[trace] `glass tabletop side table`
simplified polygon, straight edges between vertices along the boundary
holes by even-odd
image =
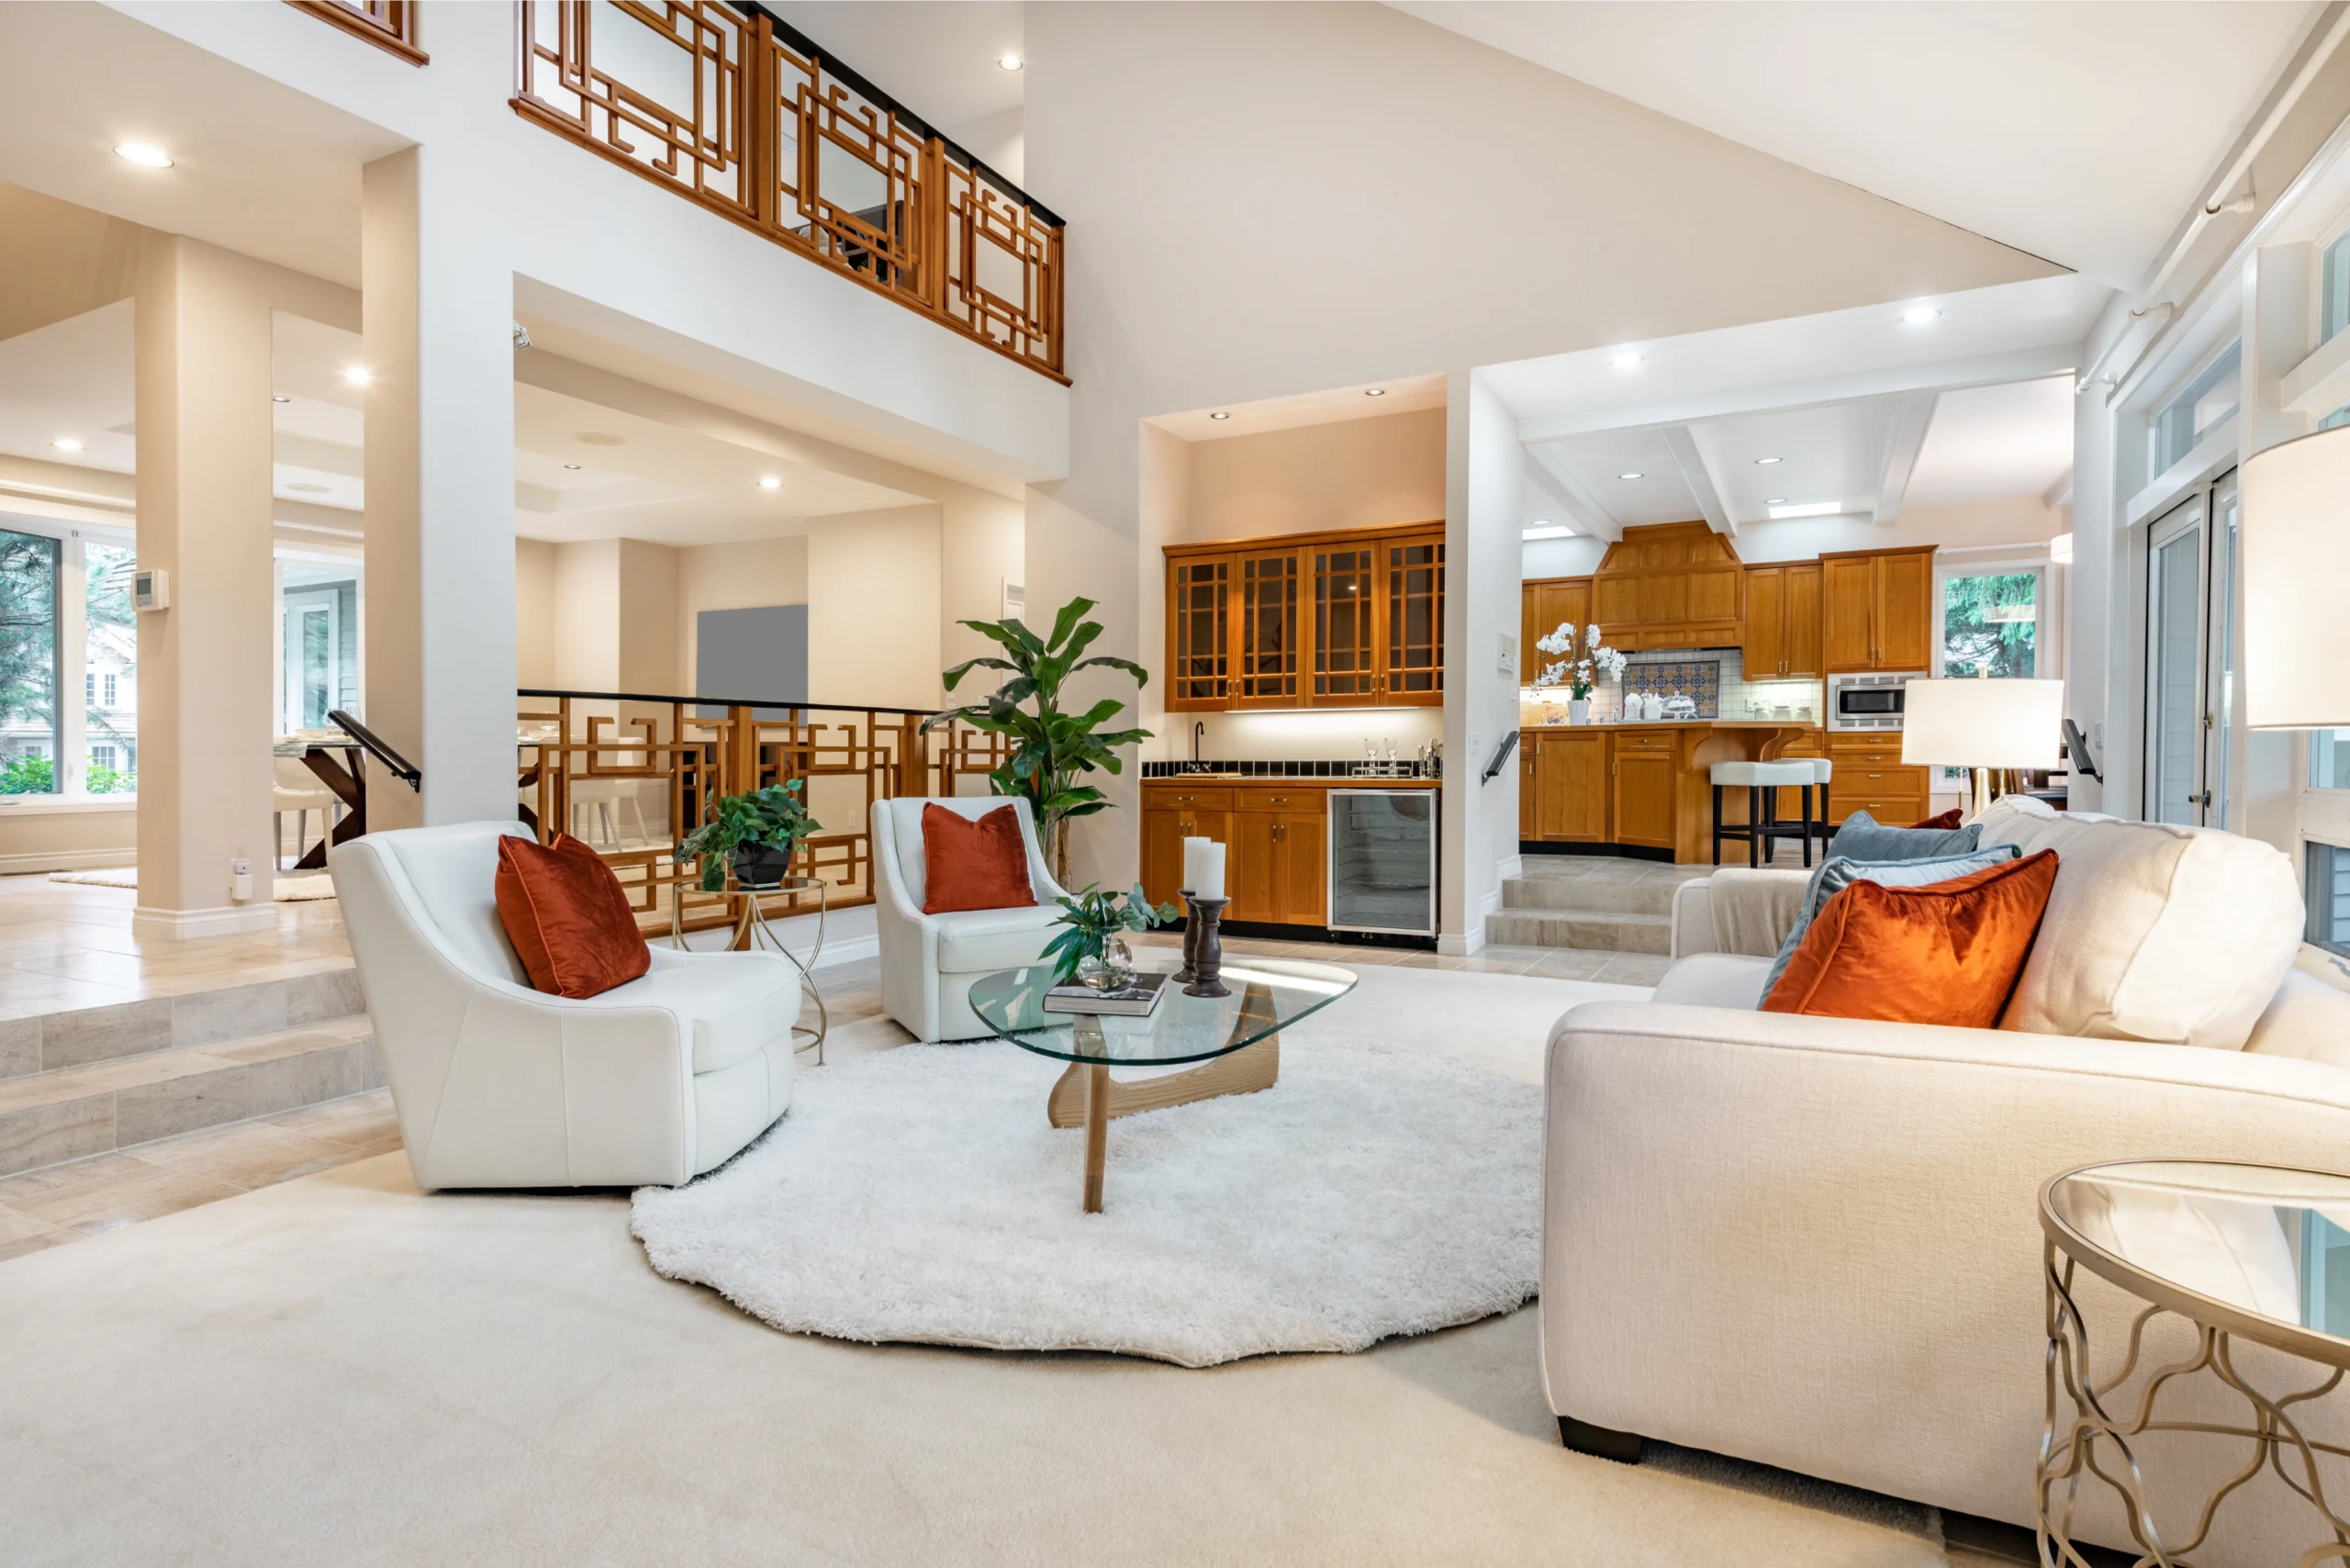
[[[784,957],[799,972],[804,992],[816,1005],[818,1020],[814,1026],[794,1023],[794,1051],[816,1050],[816,1066],[824,1065],[823,1047],[829,1023],[825,1002],[811,972],[820,961],[824,941],[829,884],[822,878],[788,875],[770,884],[752,885],[740,883],[730,870],[722,894],[733,903],[734,922],[727,951],[770,951]],[[784,899],[813,891],[818,902],[816,937],[805,962],[792,951],[769,923],[763,900]],[[682,923],[682,899],[673,893],[670,903],[672,946],[685,948]]]
[[[1069,1064],[1046,1096],[1046,1114],[1051,1126],[1086,1129],[1083,1212],[1102,1210],[1107,1123],[1118,1117],[1219,1096],[1251,1092],[1271,1087],[1278,1081],[1280,1029],[1327,1005],[1354,989],[1358,978],[1348,969],[1309,962],[1251,958],[1221,970],[1229,995],[1193,997],[1170,982],[1152,1014],[1140,1017],[1047,1013],[1043,1002],[1058,979],[1050,965],[992,973],[973,983],[968,995],[975,1013],[1001,1036],[1028,1051]],[[1128,1081],[1112,1080],[1111,1067],[1187,1067],[1187,1070]]]
[[[2071,1535],[2082,1473],[2098,1475],[2121,1497],[2144,1564],[2182,1567],[2208,1540],[2225,1499],[2267,1469],[2302,1497],[2317,1514],[2315,1541],[2298,1560],[2302,1568],[2350,1562],[2350,1506],[2329,1493],[2320,1456],[2350,1461],[2350,1450],[2306,1434],[2309,1404],[2334,1391],[2350,1370],[2350,1176],[2220,1161],[2129,1161],[2090,1166],[2053,1177],[2040,1189],[2039,1215],[2044,1240],[2048,1417],[2035,1476],[2041,1562],[2059,1568],[2087,1568]],[[2246,1460],[2204,1500],[2189,1529],[2161,1535],[2134,1439],[2155,1431],[2195,1432],[2248,1445]],[[2092,1372],[2089,1334],[2073,1291],[2083,1268],[2143,1302],[2109,1372]],[[2156,1416],[2166,1384],[2205,1372],[2246,1401],[2244,1425]],[[2239,1366],[2234,1348],[2247,1341],[2313,1364],[2299,1387],[2272,1394],[2257,1387]],[[2197,1332],[2193,1354],[2155,1367],[2145,1353],[2147,1325],[2165,1313],[2183,1318]],[[2125,1400],[2115,1392],[2143,1369],[2147,1383]]]

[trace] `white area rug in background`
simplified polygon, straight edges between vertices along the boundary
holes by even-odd
[[[278,877],[274,879],[273,896],[274,902],[309,902],[335,898],[331,878],[325,871],[292,877]],[[48,878],[53,882],[136,890],[139,882],[135,867],[79,871],[54,871]]]
[[[919,1341],[1014,1350],[1095,1350],[1203,1366],[1275,1351],[1346,1351],[1516,1309],[1538,1282],[1541,1096],[1539,1087],[1447,1056],[1315,1037],[1283,1042],[1280,1081],[1272,1089],[1122,1118],[1110,1124],[1104,1214],[1080,1212],[1083,1131],[1049,1126],[1044,1100],[1061,1066],[1000,1042],[914,1046],[845,1059],[799,1078],[790,1112],[764,1140],[712,1176],[678,1189],[643,1188],[633,1197],[632,1228],[657,1271],[709,1286],[778,1327],[862,1341]]]

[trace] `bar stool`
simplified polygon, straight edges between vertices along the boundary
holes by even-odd
[[[1763,861],[1763,845],[1780,837],[1796,837],[1802,845],[1805,866],[1811,865],[1811,792],[1816,779],[1809,761],[1793,760],[1783,762],[1719,762],[1709,768],[1713,811],[1713,863],[1720,866],[1723,839],[1742,838],[1749,844],[1751,866],[1759,868]],[[1804,818],[1800,824],[1781,823],[1775,815],[1775,789],[1798,787],[1804,790]],[[1744,824],[1726,824],[1723,820],[1723,791],[1726,787],[1744,787],[1749,792],[1749,817]]]
[[[1807,787],[1806,792],[1806,815],[1814,825],[1823,846],[1834,835],[1830,809],[1830,790],[1833,770],[1832,761],[1827,758],[1788,759],[1807,763],[1813,774],[1813,785],[1818,790],[1817,812],[1813,811],[1810,798],[1811,787]]]

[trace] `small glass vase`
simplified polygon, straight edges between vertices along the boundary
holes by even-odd
[[[1098,991],[1109,991],[1124,990],[1131,983],[1134,973],[1132,953],[1123,935],[1113,934],[1103,939],[1103,952],[1100,956],[1089,955],[1080,959],[1073,975],[1077,982]]]

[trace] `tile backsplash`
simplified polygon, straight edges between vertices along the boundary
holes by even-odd
[[[1653,691],[1661,695],[1686,694],[1696,701],[1699,717],[1736,721],[1779,716],[1774,711],[1784,707],[1790,721],[1818,722],[1825,709],[1822,684],[1816,680],[1745,680],[1740,651],[1733,650],[1659,650],[1630,654],[1622,683],[1603,680],[1594,689],[1592,716],[1596,721],[1612,721],[1620,717],[1624,691]],[[1521,691],[1521,724],[1536,725],[1564,718],[1570,693],[1564,687]]]

